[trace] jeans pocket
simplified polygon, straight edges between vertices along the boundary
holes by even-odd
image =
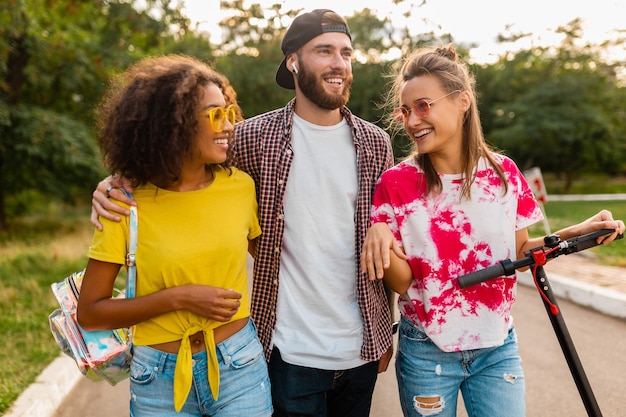
[[[431,340],[426,333],[416,327],[411,323],[405,320],[401,323],[399,334],[400,339],[411,342],[425,342]]]
[[[257,339],[253,339],[248,343],[235,352],[231,356],[231,362],[230,364],[232,368],[237,369],[243,368],[251,365],[257,362],[263,358],[263,350],[261,345]]]
[[[135,360],[132,360],[130,368],[130,378],[133,383],[144,385],[148,384],[155,379],[156,375],[153,367],[142,364]]]

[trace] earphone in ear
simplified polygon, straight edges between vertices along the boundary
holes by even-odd
[[[292,64],[292,68],[294,73],[297,74],[298,74],[298,70],[295,64],[296,63]]]

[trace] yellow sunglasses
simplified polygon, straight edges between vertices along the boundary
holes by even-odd
[[[227,120],[234,126],[236,119],[237,114],[236,109],[234,105],[230,105],[225,108],[217,107],[207,110],[199,112],[201,115],[209,119],[212,128],[215,133],[220,133],[224,130],[225,121]]]

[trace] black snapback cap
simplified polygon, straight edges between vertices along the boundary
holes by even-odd
[[[276,75],[276,81],[279,86],[288,89],[295,89],[292,73],[286,68],[286,56],[295,51],[314,38],[324,33],[331,32],[337,32],[346,33],[351,40],[349,29],[346,24],[323,25],[322,20],[324,13],[333,11],[329,9],[316,9],[311,12],[300,15],[296,17],[288,29],[283,39],[281,48],[285,56],[278,69]]]

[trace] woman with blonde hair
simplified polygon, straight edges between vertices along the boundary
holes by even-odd
[[[464,64],[459,61],[453,46],[417,50],[405,59],[390,91],[389,102],[395,109],[392,121],[401,124],[415,145],[415,152],[402,162],[382,174],[375,188],[370,228],[363,249],[362,268],[369,273],[370,279],[383,279],[399,296],[398,303],[401,316],[396,366],[401,406],[405,416],[425,416],[452,417],[456,415],[458,393],[462,393],[465,407],[470,417],[498,416],[521,417],[525,416],[525,394],[524,379],[511,310],[516,296],[516,276],[504,276],[461,290],[457,277],[494,265],[505,259],[523,258],[526,251],[543,245],[543,238],[529,238],[528,227],[542,219],[542,214],[530,188],[514,161],[490,148],[483,137],[477,106],[474,79]],[[604,210],[585,221],[556,232],[563,240],[605,228],[616,230],[602,242],[607,244],[624,231],[624,221],[614,221],[610,212]]]

